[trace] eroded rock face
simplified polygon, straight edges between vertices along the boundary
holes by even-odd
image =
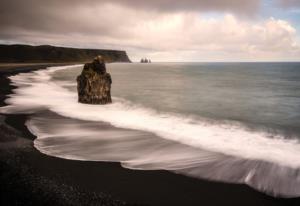
[[[111,97],[111,84],[112,82],[110,74],[106,72],[105,62],[101,56],[97,56],[92,63],[87,63],[85,64],[81,74],[77,78],[78,101],[82,103],[93,104],[107,104],[112,102]]]

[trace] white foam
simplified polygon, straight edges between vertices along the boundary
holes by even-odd
[[[134,129],[146,131],[154,133],[161,137],[172,140],[195,147],[207,150],[250,159],[254,159],[268,161],[295,168],[300,168],[300,145],[298,140],[285,139],[281,136],[277,136],[267,133],[255,131],[250,131],[240,125],[212,123],[198,119],[165,113],[160,113],[154,110],[133,104],[124,100],[116,98],[113,99],[114,104],[106,105],[93,105],[81,104],[77,102],[77,94],[68,90],[57,83],[51,80],[51,74],[55,71],[62,69],[79,67],[77,66],[52,67],[45,70],[41,70],[30,73],[22,74],[10,77],[12,81],[15,85],[19,86],[6,102],[11,105],[1,108],[0,112],[12,113],[17,112],[31,112],[36,109],[45,108],[64,116],[79,119],[93,121],[102,121],[107,122],[117,127]]]

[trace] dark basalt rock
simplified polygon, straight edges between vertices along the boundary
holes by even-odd
[[[0,44],[0,62],[5,63],[42,63],[46,62],[50,63],[83,62],[88,62],[96,56],[101,55],[106,62],[131,62],[125,51],[114,50],[94,49],[82,49],[74,48],[58,47],[47,45],[36,46],[26,45],[6,45]]]
[[[151,60],[146,58],[142,58],[140,62],[141,63],[151,63]]]
[[[85,64],[81,74],[77,78],[78,101],[82,103],[93,104],[107,104],[112,102],[111,97],[111,86],[112,80],[110,74],[106,72],[106,68],[104,60],[101,56],[97,56],[92,63],[87,63]]]

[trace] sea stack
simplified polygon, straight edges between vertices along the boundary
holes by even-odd
[[[151,63],[151,60],[146,58],[142,58],[140,61],[140,63]]]
[[[78,100],[80,103],[93,104],[108,104],[112,102],[111,97],[111,82],[112,84],[111,76],[106,70],[105,62],[102,56],[98,56],[94,58],[93,63],[86,63],[81,73],[77,78],[77,82]]]

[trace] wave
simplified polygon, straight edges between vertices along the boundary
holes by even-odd
[[[165,169],[191,176],[231,182],[245,183],[257,189],[274,195],[285,196],[300,196],[300,176],[299,172],[300,164],[300,144],[297,138],[291,138],[287,139],[282,135],[256,130],[252,130],[237,122],[218,122],[196,117],[161,112],[114,97],[111,105],[93,105],[81,104],[77,102],[77,94],[63,87],[66,82],[52,81],[51,76],[56,70],[80,67],[78,65],[69,67],[56,67],[10,77],[14,85],[19,86],[6,101],[9,105],[0,109],[4,113],[32,113],[43,110],[47,110],[68,118],[56,118],[52,121],[51,116],[41,117],[33,117],[27,124],[30,130],[38,137],[34,145],[41,151],[50,155],[71,159],[102,161],[121,161],[123,166],[134,169]],[[121,131],[97,129],[102,121],[116,127],[125,129]],[[85,124],[74,123],[72,119],[85,122]]]

